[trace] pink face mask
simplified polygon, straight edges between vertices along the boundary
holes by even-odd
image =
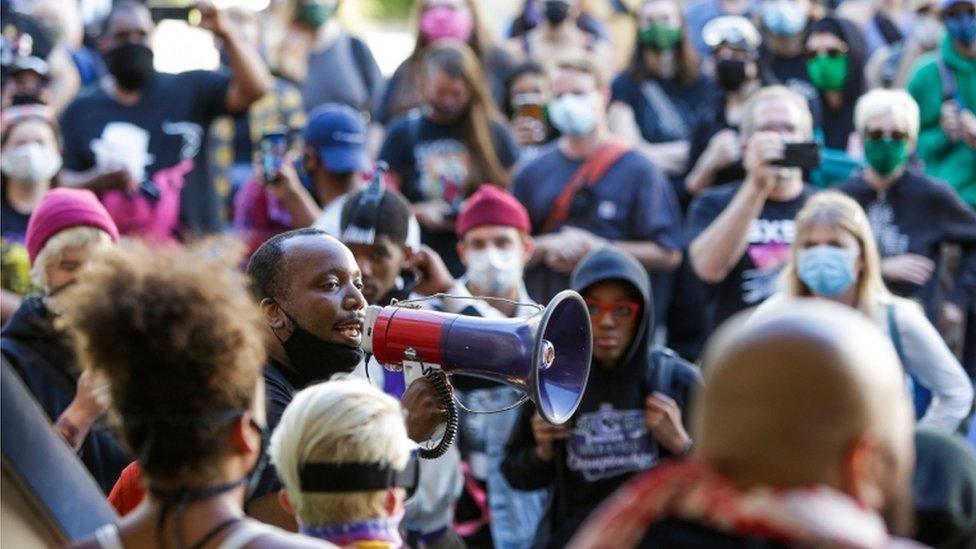
[[[470,38],[473,28],[473,19],[471,13],[467,10],[460,10],[445,6],[438,6],[424,10],[420,19],[420,32],[425,42],[430,43],[446,38],[451,38],[466,42]]]

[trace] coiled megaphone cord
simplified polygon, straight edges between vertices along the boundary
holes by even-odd
[[[444,433],[437,445],[432,448],[421,447],[419,451],[420,456],[425,459],[435,459],[443,456],[454,443],[458,433],[459,421],[458,409],[455,404],[453,392],[447,381],[446,376],[442,371],[435,369],[430,369],[423,375],[430,381],[438,395],[448,415],[445,425]]]

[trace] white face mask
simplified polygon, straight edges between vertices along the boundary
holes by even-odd
[[[490,246],[480,250],[472,250],[467,253],[467,277],[474,286],[489,293],[496,294],[510,290],[522,279],[523,267],[520,248],[516,246],[503,250]]]
[[[918,44],[927,50],[934,49],[938,46],[945,32],[944,26],[936,17],[928,16],[918,16],[913,26],[912,34]]]
[[[0,161],[0,170],[9,177],[15,180],[32,184],[36,184],[50,180],[61,168],[62,160],[59,154],[53,149],[40,144],[32,142],[17,147],[5,153]]]
[[[552,124],[562,133],[567,135],[578,136],[587,134],[595,127],[598,121],[597,109],[591,94],[573,94],[567,93],[552,102],[549,107],[549,114]]]

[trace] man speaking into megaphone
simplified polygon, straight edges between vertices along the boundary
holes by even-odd
[[[268,361],[264,369],[269,431],[274,429],[284,410],[298,390],[317,382],[328,381],[338,374],[349,375],[363,360],[364,354],[360,347],[366,301],[362,294],[362,276],[353,254],[338,240],[317,229],[301,229],[280,234],[268,240],[251,257],[247,270],[267,325],[266,346]],[[438,395],[427,380],[421,380],[410,386],[400,401],[406,411],[408,433],[415,442],[427,439],[446,418]],[[263,521],[295,529],[294,518],[277,503],[281,485],[272,469],[263,474],[247,507],[248,514]]]

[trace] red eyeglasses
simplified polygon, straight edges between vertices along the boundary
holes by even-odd
[[[609,312],[615,320],[623,322],[633,322],[636,318],[642,305],[636,302],[624,301],[606,302],[589,299],[585,299],[591,319],[598,322],[603,320],[604,316]]]

